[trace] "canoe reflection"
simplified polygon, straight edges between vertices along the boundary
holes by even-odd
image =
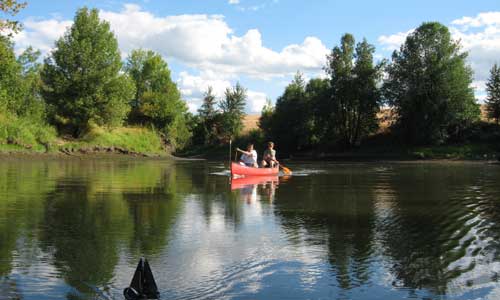
[[[265,196],[269,202],[273,202],[276,187],[279,183],[279,176],[252,176],[254,177],[232,178],[231,181],[231,190],[239,190],[240,195],[241,199],[249,203],[255,202],[257,199],[257,190],[260,185],[261,187],[260,194]]]

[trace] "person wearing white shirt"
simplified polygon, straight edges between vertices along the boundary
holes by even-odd
[[[240,158],[240,164],[244,164],[245,166],[252,167],[258,167],[257,160],[258,162],[258,156],[253,144],[249,144],[247,147],[247,151],[242,150],[238,148],[236,150],[242,153],[241,157]]]

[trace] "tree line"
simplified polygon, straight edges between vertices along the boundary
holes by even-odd
[[[114,127],[124,125],[151,127],[160,133],[165,142],[176,148],[191,146],[219,146],[234,138],[241,137],[247,96],[247,90],[239,83],[227,89],[220,100],[209,86],[197,115],[190,114],[177,86],[172,80],[168,64],[159,54],[149,50],[134,49],[123,62],[117,40],[106,21],[101,20],[96,9],[81,8],[76,13],[73,24],[55,44],[54,50],[40,63],[40,52],[30,47],[16,57],[11,34],[21,29],[16,21],[1,20],[0,33],[0,111],[39,124],[49,124],[55,127],[60,135],[80,137],[96,126]],[[408,36],[402,46],[393,53],[391,59],[374,62],[375,47],[365,39],[357,42],[352,34],[345,34],[329,54],[324,69],[326,76],[307,80],[299,72],[273,105],[269,102],[263,109],[256,138],[274,140],[280,148],[292,152],[314,149],[343,150],[358,147],[379,129],[378,112],[388,107],[395,117],[390,133],[406,144],[439,144],[465,140],[480,119],[480,107],[475,98],[472,86],[472,69],[466,64],[467,53],[461,50],[460,43],[452,39],[448,27],[436,22],[424,23]],[[486,114],[498,124],[500,119],[500,68],[494,64],[487,86]],[[10,14],[16,13],[26,5],[17,1],[3,1],[0,10]]]
[[[80,137],[94,126],[116,127],[124,124],[153,127],[161,133],[167,143],[174,147],[184,147],[191,139],[191,116],[176,84],[172,81],[169,67],[160,54],[148,50],[134,49],[123,63],[117,41],[108,23],[100,19],[97,9],[82,8],[77,11],[72,25],[61,38],[55,42],[55,48],[41,64],[39,52],[30,47],[17,57],[14,52],[14,47],[11,37],[7,35],[0,35],[0,107],[4,113],[42,123],[48,123],[56,127],[59,134]],[[5,22],[4,28],[18,28],[15,22]]]
[[[391,59],[374,63],[375,47],[364,39],[357,43],[351,34],[346,34],[341,38],[340,45],[334,47],[329,55],[325,66],[326,78],[314,78],[306,82],[299,72],[273,106],[269,104],[264,107],[259,125],[266,139],[277,141],[281,148],[291,152],[314,149],[343,150],[359,147],[366,138],[377,132],[379,125],[378,113],[384,108],[390,109],[395,118],[390,131],[401,143],[412,145],[432,145],[464,141],[471,129],[479,123],[481,112],[472,88],[473,72],[466,62],[467,53],[462,51],[459,42],[453,40],[447,27],[437,22],[423,24],[407,37],[403,45],[393,53]],[[488,116],[498,124],[500,116],[500,68],[494,64],[487,87],[486,109]]]

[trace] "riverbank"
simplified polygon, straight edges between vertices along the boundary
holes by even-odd
[[[282,159],[302,161],[345,161],[386,160],[402,161],[423,160],[493,161],[499,159],[500,152],[497,145],[486,143],[469,144],[462,144],[431,146],[413,146],[391,145],[368,145],[364,147],[348,151],[329,152],[327,151],[314,151],[314,150],[291,153],[286,153],[278,148],[278,158]],[[194,148],[176,155],[183,157],[213,159],[228,159],[229,151],[227,144],[220,146],[210,146]],[[243,147],[243,145],[234,144],[234,147]],[[260,154],[265,150],[257,148]],[[235,155],[233,148],[232,159]]]
[[[169,148],[163,143],[159,133],[152,129],[143,127],[129,127],[107,128],[94,126],[79,138],[74,138],[70,136],[58,136],[55,129],[48,125],[35,122],[13,116],[8,116],[0,114],[0,152],[2,156],[15,155],[71,156],[95,155],[104,154],[113,154],[150,157],[166,157],[171,156]]]

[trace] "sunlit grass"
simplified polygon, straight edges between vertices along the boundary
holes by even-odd
[[[62,148],[75,150],[82,149],[107,148],[118,148],[129,151],[139,153],[164,153],[164,152],[159,134],[154,130],[141,127],[122,127],[113,129],[101,127],[94,127],[79,140],[66,143],[60,146]]]
[[[56,141],[56,130],[52,127],[43,123],[11,115],[0,114],[0,151],[26,151],[45,152],[50,150]]]

